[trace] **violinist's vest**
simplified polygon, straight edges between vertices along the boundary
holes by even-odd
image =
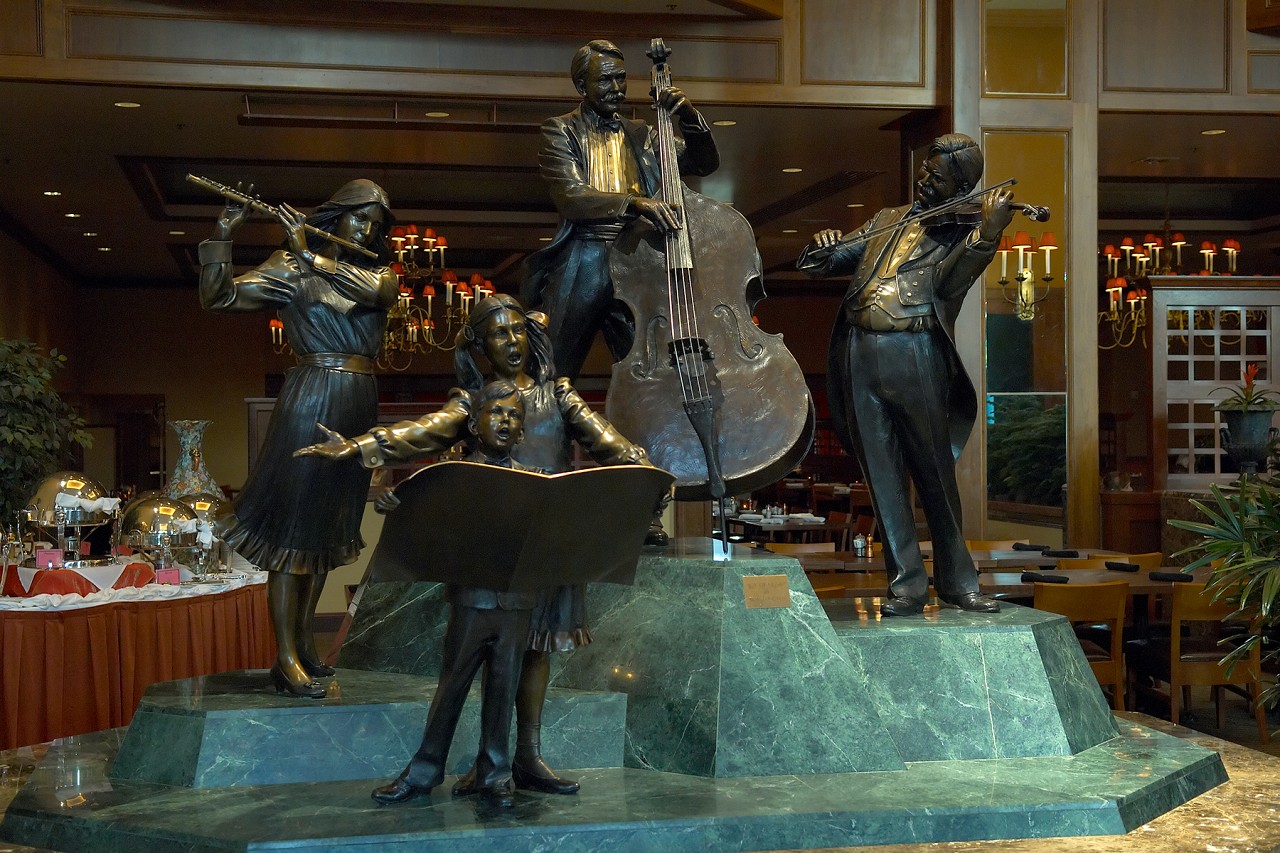
[[[913,257],[925,239],[925,227],[917,220],[906,225],[882,255],[870,280],[846,306],[847,318],[854,327],[872,331],[923,331],[937,324],[933,309],[935,265],[915,256],[918,265],[902,270],[902,265]]]

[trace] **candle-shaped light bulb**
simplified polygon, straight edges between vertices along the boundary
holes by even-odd
[[[1045,259],[1045,277],[1051,276],[1052,272],[1051,263],[1051,253],[1058,248],[1056,241],[1056,235],[1052,232],[1043,232],[1040,241],[1040,248],[1044,255]]]

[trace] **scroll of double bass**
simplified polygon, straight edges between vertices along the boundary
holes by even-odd
[[[777,481],[791,471],[808,452],[814,433],[813,405],[802,372],[778,335],[763,333],[753,322],[753,308],[763,298],[762,269],[751,226],[736,210],[690,190],[680,181],[671,116],[659,105],[656,126],[662,189],[656,196],[679,210],[683,227],[664,235],[642,218],[631,223],[616,240],[609,260],[616,295],[631,310],[637,331],[631,351],[615,365],[606,405],[607,418],[625,435],[646,448],[655,464],[676,475],[676,499],[699,500],[746,493]],[[660,38],[651,42],[654,95],[671,85],[667,49]]]

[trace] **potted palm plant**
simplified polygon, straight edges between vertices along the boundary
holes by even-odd
[[[1204,517],[1204,521],[1170,519],[1169,524],[1201,536],[1200,542],[1178,552],[1175,556],[1197,555],[1182,571],[1189,572],[1204,566],[1213,566],[1206,590],[1214,599],[1232,604],[1237,610],[1227,621],[1247,623],[1249,627],[1244,634],[1231,637],[1230,642],[1237,643],[1224,657],[1223,662],[1230,665],[1246,658],[1255,646],[1261,646],[1263,664],[1280,659],[1280,647],[1267,641],[1280,629],[1280,532],[1280,490],[1273,483],[1244,478],[1236,489],[1226,491],[1216,485],[1211,487],[1213,502],[1191,500]],[[1274,707],[1280,697],[1280,685],[1273,684],[1262,692],[1260,701],[1268,707]]]
[[[1229,395],[1214,406],[1225,425],[1220,429],[1221,443],[1224,450],[1239,466],[1242,478],[1258,474],[1258,464],[1265,464],[1271,441],[1275,439],[1277,431],[1270,426],[1275,412],[1280,406],[1280,398],[1273,390],[1257,388],[1256,381],[1259,366],[1256,362],[1245,366],[1241,386],[1228,388]]]

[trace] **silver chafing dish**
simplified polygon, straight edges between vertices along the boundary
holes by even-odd
[[[100,484],[81,472],[61,471],[48,476],[38,486],[29,501],[24,513],[26,521],[41,538],[47,538],[63,551],[63,566],[74,568],[109,563],[110,559],[81,559],[79,551],[81,541],[99,527],[111,521],[115,516],[115,512],[102,507],[92,509],[79,504],[109,499],[108,493]],[[28,561],[34,567],[34,558]]]
[[[178,500],[193,510],[200,521],[207,521],[211,523],[222,510],[226,502],[222,496],[206,492],[202,492],[181,496]]]
[[[196,512],[185,504],[177,500],[163,497],[136,498],[123,510],[117,530],[117,545],[126,545],[153,558],[160,555],[165,548],[196,548],[198,519]]]

